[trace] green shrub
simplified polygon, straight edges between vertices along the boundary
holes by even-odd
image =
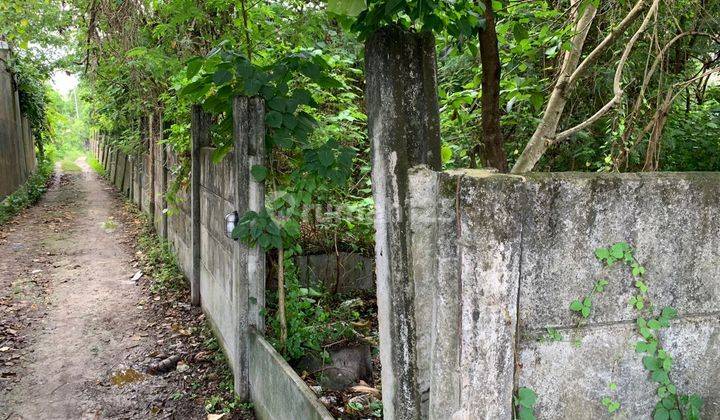
[[[6,223],[13,217],[26,208],[36,203],[47,190],[48,182],[53,172],[53,163],[48,160],[44,160],[38,163],[38,168],[20,188],[0,202],[0,226]]]

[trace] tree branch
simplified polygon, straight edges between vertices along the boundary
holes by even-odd
[[[639,0],[631,10],[615,29],[611,31],[578,66],[569,78],[568,84],[573,85],[581,75],[586,71],[589,66],[599,59],[599,58],[609,46],[613,44],[620,35],[624,33],[627,28],[638,18],[645,7],[646,0]]]
[[[635,44],[641,35],[647,28],[650,22],[657,11],[659,6],[659,0],[654,0],[652,5],[641,25],[630,40],[626,46],[621,57],[616,70],[613,83],[613,90],[614,94],[613,98],[591,117],[585,121],[556,135],[551,144],[559,142],[582,130],[595,122],[617,105],[621,100],[623,93],[621,82],[624,67]]]

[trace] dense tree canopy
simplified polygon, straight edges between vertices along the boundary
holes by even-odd
[[[81,75],[85,100],[89,103],[88,121],[96,128],[112,134],[113,141],[130,153],[142,147],[143,118],[155,111],[164,116],[165,140],[182,158],[188,154],[190,106],[198,102],[213,115],[213,139],[218,160],[231,148],[229,108],[235,94],[262,95],[268,108],[268,141],[273,150],[269,168],[257,171],[274,189],[272,209],[292,219],[303,203],[344,203],[364,221],[372,208],[369,180],[370,162],[363,97],[363,40],[378,27],[395,24],[414,31],[432,31],[436,35],[444,165],[448,167],[496,167],[502,170],[582,170],[597,171],[720,170],[720,90],[717,73],[720,68],[720,3],[701,0],[604,2],[596,0],[540,1],[333,0],[329,1],[165,0],[9,0],[0,5],[0,36],[13,46],[25,98],[25,108],[44,129],[38,141],[50,141],[53,131],[43,116],[47,94],[41,83],[58,67]],[[349,244],[371,244],[370,225],[348,219],[344,233]],[[187,172],[186,158],[176,171],[182,178]]]

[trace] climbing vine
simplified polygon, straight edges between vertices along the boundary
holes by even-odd
[[[629,307],[633,308],[638,315],[635,324],[639,339],[635,345],[635,351],[643,355],[642,362],[652,381],[657,385],[656,394],[660,398],[653,411],[654,420],[680,419],[699,420],[703,401],[699,395],[684,395],[679,393],[676,385],[670,377],[674,359],[662,346],[660,335],[661,331],[670,326],[670,322],[678,316],[677,311],[671,307],[663,307],[658,314],[648,295],[650,289],[645,278],[646,268],[636,259],[634,248],[625,242],[618,242],[609,247],[602,247],[595,250],[595,257],[608,268],[620,263],[628,268],[632,277],[635,292],[628,302]],[[569,308],[580,317],[579,325],[591,315],[593,299],[604,292],[605,287],[609,284],[609,280],[598,280],[589,294],[572,301]],[[601,402],[611,414],[620,409],[620,402],[605,396]],[[615,391],[616,385],[611,383],[610,390]]]

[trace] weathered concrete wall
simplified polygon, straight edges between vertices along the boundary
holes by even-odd
[[[169,216],[165,214],[167,221],[167,240],[172,244],[180,266],[186,274],[190,272],[192,264],[190,227],[191,219],[189,205],[189,196],[187,192],[181,189],[177,194],[177,200],[173,205]],[[177,163],[177,157],[173,154],[169,154],[168,159],[168,163],[169,167],[174,167]],[[168,176],[168,183],[171,184],[175,182],[175,177],[171,172]],[[166,202],[164,198],[156,196],[157,203],[161,203]],[[163,197],[167,194],[163,192]],[[157,183],[161,180],[156,179]]]
[[[370,291],[375,290],[374,259],[356,253],[340,252],[336,254],[301,255],[294,258],[300,283],[306,285],[321,285],[327,290],[332,292],[343,293],[361,290]]]
[[[234,281],[241,281],[233,276],[233,247],[237,244],[226,236],[225,231],[224,216],[234,210],[234,186],[232,182],[235,178],[234,169],[234,154],[229,154],[220,164],[212,164],[211,159],[214,148],[201,148],[201,167],[211,169],[201,171],[200,182],[200,212],[202,216],[200,226],[200,293],[202,305],[212,316],[221,341],[233,365],[240,363],[237,358],[239,341],[237,335],[240,328],[239,318],[235,313],[236,307],[235,303],[236,295]]]
[[[608,415],[600,400],[609,395],[621,404],[621,414],[628,418],[650,418],[657,400],[656,387],[634,346],[640,337],[634,323],[639,314],[627,305],[635,292],[628,269],[604,267],[594,256],[594,249],[626,241],[636,249],[636,257],[646,268],[645,278],[656,316],[665,305],[675,307],[681,316],[660,334],[662,344],[674,358],[671,376],[680,393],[698,393],[705,401],[702,418],[720,418],[720,173],[605,174],[534,174],[521,177],[475,171],[440,173],[417,168],[410,174],[413,278],[420,305],[416,302],[418,390],[429,393],[427,412],[429,418],[512,418],[513,393],[520,387],[532,388],[539,397],[534,411],[538,418],[593,419]],[[571,301],[589,293],[598,279],[609,279],[607,289],[593,298],[593,312],[583,324],[569,308]],[[546,327],[556,328],[564,338],[559,341],[546,339]],[[610,391],[609,383],[617,383],[617,391]],[[428,247],[415,247],[414,243],[427,243]]]
[[[164,211],[167,207],[166,199],[167,183],[167,162],[166,145],[155,143],[153,149],[153,171],[155,204],[153,220],[155,221],[155,227],[159,235],[163,238],[167,239],[167,228],[168,222],[166,214]]]
[[[255,403],[255,413],[260,420],[273,419],[329,420],[334,418],[318,400],[312,391],[287,363],[263,337],[255,332],[251,332],[249,343],[249,356],[253,362],[250,366],[250,379],[252,399]]]
[[[7,70],[6,63],[10,54],[6,43],[0,41],[0,200],[11,193],[24,183],[36,167],[36,162],[34,142],[30,124],[27,118],[21,115],[18,94],[13,82],[13,75]]]
[[[264,331],[262,310],[265,292],[265,256],[258,246],[251,246],[226,238],[224,215],[236,211],[242,215],[248,210],[258,211],[264,207],[264,186],[250,177],[252,166],[264,164],[264,104],[257,98],[235,100],[235,150],[217,164],[210,161],[215,149],[208,147],[197,147],[197,176],[190,176],[191,188],[180,188],[171,206],[167,206],[168,187],[176,181],[174,171],[179,163],[176,155],[165,150],[160,141],[162,135],[160,117],[156,115],[147,117],[147,149],[143,155],[127,157],[120,151],[90,142],[97,154],[105,156],[106,177],[126,196],[130,198],[150,216],[158,234],[167,238],[176,254],[180,266],[188,278],[199,272],[199,301],[220,342],[235,376],[235,390],[243,399],[252,397],[261,418],[286,419],[303,412],[303,418],[332,418],[300,378],[261,337],[250,338],[250,329]],[[253,376],[251,387],[251,368]]]

